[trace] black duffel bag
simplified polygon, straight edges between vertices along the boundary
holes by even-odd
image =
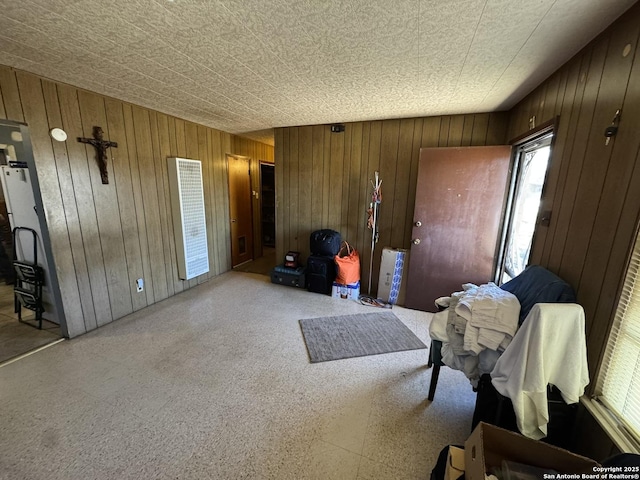
[[[329,229],[323,229],[312,232],[310,236],[310,251],[312,255],[325,256],[333,257],[338,254],[341,246],[341,236],[339,232]]]

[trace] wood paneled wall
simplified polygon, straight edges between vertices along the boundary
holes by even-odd
[[[226,154],[234,154],[234,147],[241,147],[242,155],[273,157],[273,148],[223,132],[5,67],[0,67],[0,117],[28,123],[62,296],[69,336],[76,336],[182,291],[230,269],[231,263]],[[170,207],[166,157],[175,156],[199,159],[203,165],[206,217],[208,232],[210,273],[186,282],[178,279],[172,216]],[[91,137],[93,125],[102,126],[106,138],[118,143],[118,148],[110,150],[108,165],[110,184],[102,185],[93,149],[77,142],[76,137]],[[52,141],[48,133],[52,127],[63,127],[70,138],[64,143]],[[136,294],[135,281],[138,277],[145,280],[144,292]]]
[[[281,128],[275,130],[276,216],[276,239],[277,257],[281,259],[288,250],[300,251],[305,261],[309,253],[309,236],[312,231],[323,228],[335,229],[360,252],[362,269],[361,291],[366,293],[369,273],[371,232],[366,225],[372,190],[371,181],[378,170],[382,181],[382,203],[380,207],[380,236],[374,254],[372,282],[372,294],[377,291],[381,250],[386,246],[410,248],[419,151],[421,147],[435,147],[504,144],[506,140],[508,113],[492,113],[351,123],[346,124],[343,133],[331,133],[329,125]]]
[[[638,165],[640,141],[640,52],[638,45],[640,30],[640,3],[636,5],[614,24],[515,107],[512,111],[509,131],[511,137],[526,132],[530,118],[535,115],[538,123],[560,116],[542,208],[553,212],[549,227],[538,226],[534,242],[531,261],[545,266],[569,282],[576,290],[579,303],[585,308],[590,374],[593,379],[605,345],[620,286],[640,213],[640,169]],[[611,124],[617,109],[622,111],[618,135],[606,146],[604,131]]]
[[[259,194],[261,191],[261,175],[260,162],[274,163],[274,149],[272,146],[250,140],[246,138],[238,136],[233,136],[233,152],[238,155],[244,156],[250,158],[251,186],[252,192],[257,192],[258,196],[254,193],[252,197],[253,225],[253,240],[254,258],[258,258],[263,255],[262,246],[262,227],[261,200]]]

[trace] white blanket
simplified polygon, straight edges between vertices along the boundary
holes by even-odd
[[[465,292],[460,298],[455,308],[456,314],[467,320],[467,326],[464,335],[464,346],[466,350],[477,355],[484,349],[497,350],[501,347],[505,348],[510,342],[518,327],[518,321],[520,310],[519,300],[511,293],[501,289],[495,283],[491,282]]]
[[[563,398],[568,404],[577,403],[589,381],[587,362],[584,311],[580,305],[574,304],[535,304],[509,346],[498,360],[491,374],[493,385],[501,394],[510,398],[513,404],[518,428],[523,435],[537,440],[546,436],[549,418],[547,402],[547,384],[555,385],[561,392]]]
[[[435,314],[430,325],[430,337],[442,341],[441,355],[443,363],[452,368],[463,371],[475,388],[481,375],[492,370],[499,355],[506,348],[517,328],[520,306],[517,297],[490,283],[479,286],[471,284],[463,284],[463,291],[454,293],[450,296],[439,299],[440,305],[451,305],[448,309]],[[499,318],[487,318],[492,314]],[[463,307],[459,308],[463,302]]]

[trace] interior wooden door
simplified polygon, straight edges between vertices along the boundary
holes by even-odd
[[[493,280],[500,231],[508,186],[511,157],[511,146],[486,146],[488,147],[425,148],[420,151],[411,252],[407,282],[406,307],[426,311],[435,311],[435,299],[461,290],[462,284],[470,282],[480,284]]]
[[[234,267],[249,260],[253,259],[253,226],[249,159],[245,157],[227,155],[228,165],[231,234],[232,266]]]

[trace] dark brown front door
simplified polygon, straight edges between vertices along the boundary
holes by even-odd
[[[245,157],[234,156],[228,155],[229,189],[231,233],[232,267],[234,267],[249,260],[253,259],[253,244],[251,186],[249,168],[249,159]]]
[[[483,284],[492,281],[509,176],[511,146],[489,146],[488,147],[424,148],[420,152],[411,250],[407,283],[406,307],[426,311],[436,311],[434,300],[460,290],[463,283]]]

